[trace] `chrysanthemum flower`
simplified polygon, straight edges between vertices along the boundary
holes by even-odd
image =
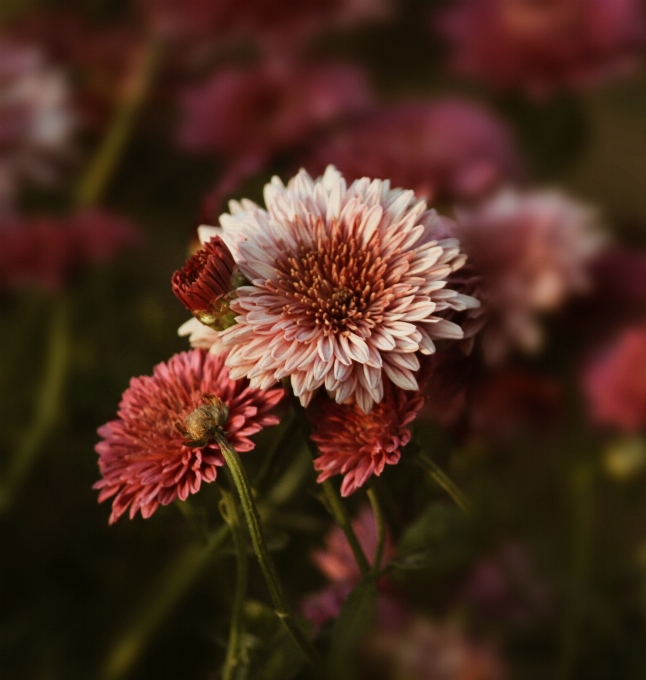
[[[334,526],[325,537],[325,548],[312,551],[312,561],[328,581],[328,585],[319,591],[307,595],[303,601],[302,608],[305,618],[319,626],[338,615],[345,599],[361,578],[361,574],[346,536],[338,526]],[[352,527],[368,560],[373,561],[377,550],[378,534],[374,514],[369,506],[364,506],[352,521]],[[395,549],[389,534],[387,533],[380,567],[394,557]],[[385,585],[382,579],[379,585]]]
[[[321,482],[336,474],[345,475],[340,489],[342,496],[347,496],[363,486],[372,474],[380,476],[386,465],[396,464],[401,456],[401,449],[410,441],[411,435],[408,425],[414,420],[424,401],[420,393],[401,390],[386,380],[383,400],[366,415],[356,403],[339,404],[327,399],[315,420],[316,431],[312,436],[322,454],[315,460],[315,469],[320,472],[317,481]]]
[[[560,89],[585,87],[635,69],[640,62],[646,38],[643,8],[641,0],[544,0],[537,2],[522,0],[458,0],[449,7],[441,20],[441,28],[452,45],[451,64],[454,70],[466,75],[479,77],[500,88],[522,88],[538,98]]]
[[[635,432],[646,427],[646,323],[626,330],[608,350],[589,366],[585,378],[585,386],[594,419],[601,424],[614,426],[625,432]]]
[[[265,187],[266,211],[250,201],[231,202],[231,214],[221,215],[222,230],[202,226],[199,234],[203,241],[220,232],[239,268],[252,285],[239,287],[231,307],[237,314],[237,324],[221,333],[222,342],[231,349],[227,359],[232,378],[248,377],[254,387],[265,389],[289,375],[294,392],[305,406],[322,385],[339,404],[353,399],[366,414],[384,395],[384,375],[403,390],[418,390],[416,375],[420,365],[416,353],[429,354],[435,351],[434,339],[461,339],[462,329],[442,316],[445,312],[478,306],[478,301],[446,287],[448,276],[465,263],[457,239],[431,241],[429,234],[441,219],[410,191],[391,189],[388,181],[361,179],[348,186],[335,168],[329,167],[322,178],[314,180],[303,170],[285,187],[277,177]]]
[[[222,427],[231,445],[240,453],[255,448],[249,437],[263,428],[277,423],[278,419],[268,411],[279,402],[285,392],[281,388],[262,392],[250,387],[246,381],[231,379],[223,359],[197,350],[174,355],[168,362],[157,365],[152,376],[133,378],[120,403],[118,419],[107,423],[98,430],[103,440],[96,447],[102,479],[93,486],[100,490],[99,502],[114,497],[109,522],[114,523],[128,508],[131,519],[139,510],[144,518],[150,517],[160,504],[167,505],[177,498],[183,500],[200,489],[201,484],[215,481],[218,467],[225,463],[218,445],[213,440],[203,446],[186,446],[183,431],[187,418],[195,409],[208,402],[208,395],[214,395],[224,402],[230,414]]]
[[[173,292],[189,311],[205,325],[218,330],[223,330],[234,323],[229,307],[230,295],[235,284],[233,282],[235,267],[232,255],[219,236],[215,236],[188,259],[184,267],[173,274],[171,281]]]
[[[35,46],[21,44],[0,34],[0,193],[0,205],[11,202],[19,180],[27,178],[42,182],[50,182],[56,177],[55,164],[70,153],[69,143],[76,121],[72,111],[68,87],[63,73],[50,65],[41,50]]]
[[[427,103],[419,102],[379,109],[352,121],[316,142],[304,156],[303,165],[312,171],[324,170],[329,163],[333,163],[349,181],[366,176],[388,177],[395,186],[407,187],[430,200],[440,197],[447,200],[473,200],[497,188],[501,183],[518,180],[524,172],[509,127],[490,111],[467,100],[448,98]]]
[[[56,291],[63,287],[75,273],[87,266],[108,260],[124,249],[138,244],[141,240],[141,233],[131,222],[123,217],[97,210],[86,210],[61,218],[39,216],[27,221],[18,217],[6,220],[0,219],[0,288],[19,288],[35,286],[51,291]]]
[[[590,207],[554,191],[521,192],[505,190],[492,197],[473,210],[463,212],[453,227],[443,223],[438,231],[438,238],[449,234],[457,236],[469,259],[465,267],[450,278],[449,285],[463,293],[476,296],[482,304],[479,308],[469,310],[462,324],[467,348],[469,352],[477,333],[486,357],[492,363],[499,361],[515,346],[527,352],[537,351],[542,343],[542,333],[538,318],[540,314],[557,310],[571,294],[584,292],[589,286],[589,267],[592,257],[598,252],[603,240],[596,213]]]

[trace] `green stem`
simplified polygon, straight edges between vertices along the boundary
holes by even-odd
[[[148,604],[119,638],[106,659],[100,677],[104,680],[120,680],[127,676],[156,629],[174,607],[224,543],[229,531],[227,526],[223,526],[211,536],[206,545],[192,544],[181,553],[161,577],[157,585],[151,590],[152,596]]]
[[[318,655],[311,642],[301,629],[290,610],[272,558],[267,548],[262,531],[259,515],[251,491],[251,487],[244,468],[237,453],[224,436],[216,435],[215,438],[220,448],[231,473],[240,499],[254,549],[266,582],[277,614],[314,669],[320,668]]]
[[[154,76],[160,62],[161,50],[159,41],[155,38],[150,38],[144,48],[133,68],[128,85],[106,134],[88,169],[84,175],[78,187],[75,202],[77,207],[84,208],[98,203],[112,177],[151,87]]]
[[[386,528],[385,519],[375,490],[372,486],[367,489],[367,493],[374,515],[377,528],[378,539],[372,569],[372,574],[379,574],[384,552],[386,533]]]
[[[70,358],[69,318],[70,314],[69,301],[61,295],[55,301],[51,311],[45,371],[36,406],[36,414],[33,423],[27,428],[25,436],[19,444],[0,490],[0,513],[10,508],[23,483],[33,466],[40,450],[58,416]]]
[[[230,491],[221,487],[220,489],[224,505],[224,518],[231,532],[236,556],[236,575],[230,632],[223,675],[223,680],[234,680],[241,661],[241,641],[243,633],[243,616],[247,582],[248,564],[245,535],[234,497]]]
[[[257,494],[261,493],[268,481],[271,475],[275,473],[277,461],[286,448],[295,431],[297,425],[295,421],[293,413],[289,412],[286,416],[287,423],[283,425],[283,430],[280,436],[275,439],[268,453],[264,456],[263,461],[254,479],[253,486],[254,490]]]
[[[217,555],[228,534],[229,529],[226,525],[221,527],[208,540],[206,545],[193,544],[187,548],[173,563],[159,580],[157,586],[151,590],[151,596],[143,605],[134,621],[117,640],[106,659],[101,676],[102,680],[121,680],[128,675],[154,634],[202,572]],[[283,476],[288,482],[282,481],[268,493],[268,501],[276,505],[281,505],[289,501],[293,492],[300,487],[305,475],[311,472],[311,465],[306,458],[298,458]],[[273,514],[273,506],[262,503],[261,508],[263,517],[269,520]],[[279,493],[273,493],[279,488]]]
[[[441,468],[430,458],[421,452],[418,452],[415,457],[415,461],[428,472],[430,476],[452,499],[455,503],[468,517],[472,514],[466,497],[457,486]]]
[[[335,487],[329,479],[321,483],[329,511],[337,524],[345,534],[362,577],[370,574],[371,566],[356,535],[350,518]],[[289,390],[294,411],[303,433],[312,458],[318,457],[318,451],[310,436],[310,428],[304,410],[298,398]]]
[[[581,618],[581,604],[589,573],[592,537],[593,493],[593,472],[589,463],[583,461],[576,465],[572,471],[570,483],[570,492],[573,515],[572,522],[572,547],[570,569],[569,597],[567,602],[563,625],[563,641],[559,679],[567,680],[571,677],[577,652],[577,634]]]

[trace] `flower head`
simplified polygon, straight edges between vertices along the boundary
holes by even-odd
[[[589,283],[588,267],[592,258],[598,251],[603,239],[597,224],[597,214],[587,206],[554,191],[517,192],[508,190],[499,193],[472,210],[461,214],[456,226],[447,231],[445,222],[437,236],[456,235],[469,258],[466,266],[451,278],[449,285],[464,293],[476,296],[482,303],[479,308],[469,309],[462,325],[469,352],[475,337],[479,332],[485,355],[491,363],[501,360],[514,345],[528,352],[536,351],[542,345],[542,334],[537,315],[557,310],[570,294],[585,291]]]
[[[11,202],[19,180],[25,178],[48,183],[55,178],[54,164],[69,154],[70,137],[75,125],[75,117],[72,112],[67,84],[63,73],[50,65],[39,48],[21,44],[0,35],[0,193],[0,205]]]
[[[365,414],[384,397],[384,375],[403,390],[418,390],[416,373],[420,365],[416,353],[430,354],[435,351],[434,338],[461,339],[461,327],[442,317],[449,310],[461,310],[478,305],[477,301],[446,287],[447,277],[465,262],[456,239],[433,241],[428,235],[441,219],[410,191],[391,189],[388,181],[361,179],[348,186],[342,176],[331,166],[321,179],[314,180],[303,170],[285,187],[277,177],[265,187],[266,211],[250,201],[231,202],[231,214],[221,215],[222,230],[202,227],[199,235],[204,240],[219,232],[250,285],[238,288],[231,309],[237,313],[236,325],[221,333],[222,342],[231,349],[227,359],[233,378],[248,377],[252,386],[264,389],[289,375],[294,392],[305,406],[322,385],[339,404],[352,399]]]
[[[207,436],[209,427],[220,427],[233,447],[240,452],[250,451],[255,446],[248,437],[266,426],[276,424],[279,420],[268,412],[284,395],[282,388],[261,392],[248,386],[246,381],[231,379],[223,359],[197,350],[174,355],[168,362],[157,365],[152,375],[133,378],[120,403],[118,418],[98,428],[103,441],[96,445],[102,479],[93,486],[100,490],[99,503],[114,496],[110,523],[114,523],[129,507],[131,519],[139,510],[144,518],[150,517],[160,504],[166,505],[178,498],[183,500],[200,489],[201,484],[215,481],[218,467],[225,463],[217,442]]]
[[[323,170],[328,163],[334,163],[349,181],[366,176],[388,177],[395,186],[408,187],[430,200],[436,197],[471,200],[495,189],[501,182],[518,179],[522,174],[522,165],[510,132],[503,121],[487,110],[467,100],[449,98],[427,103],[420,102],[381,109],[364,116],[316,142],[304,158],[303,165],[313,171]]]
[[[500,88],[521,88],[540,98],[560,89],[584,87],[634,69],[639,64],[645,41],[644,18],[640,0],[545,0],[538,2],[523,0],[457,0],[441,18],[441,28],[452,47],[451,64],[454,70],[466,75],[479,77]]]
[[[16,217],[6,221],[0,220],[0,287],[13,288],[36,286],[55,292],[64,286],[73,274],[83,267],[108,260],[127,247],[137,245],[141,239],[141,234],[127,219],[97,210],[90,210],[76,213],[64,218],[56,218],[49,216],[37,217],[26,221]]]
[[[634,432],[646,427],[646,322],[625,331],[606,352],[590,365],[585,376],[585,386],[590,404],[593,418],[599,423],[614,426],[626,432]]]
[[[309,594],[304,600],[302,605],[304,616],[318,626],[338,615],[345,599],[353,588],[361,580],[361,574],[346,536],[338,526],[334,526],[325,537],[325,548],[312,551],[312,561],[328,581],[328,585],[320,591]],[[352,521],[352,526],[361,546],[369,561],[373,561],[377,550],[378,536],[376,521],[370,506],[364,506]],[[395,549],[390,536],[387,532],[381,566],[394,557]]]
[[[407,426],[414,420],[425,399],[419,393],[405,391],[386,381],[383,400],[366,415],[356,403],[339,404],[327,399],[315,420],[317,429],[311,438],[317,443],[321,454],[315,461],[315,469],[319,471],[318,481],[321,482],[336,474],[344,475],[341,490],[342,496],[347,496],[363,486],[372,474],[380,476],[386,465],[393,465],[399,461],[402,448],[410,441],[411,433]]]
[[[224,243],[218,236],[214,236],[186,262],[185,266],[173,274],[171,281],[173,292],[189,311],[204,324],[218,330],[223,330],[234,323],[229,307],[232,291],[235,286],[235,265],[232,255]]]

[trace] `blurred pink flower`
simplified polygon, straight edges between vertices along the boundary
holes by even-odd
[[[588,367],[584,381],[593,419],[601,424],[614,426],[625,432],[634,432],[646,427],[646,322],[623,332],[609,348]]]
[[[129,85],[133,63],[139,58],[142,47],[142,36],[139,28],[126,21],[103,22],[95,23],[87,20],[82,13],[72,10],[46,11],[41,8],[27,13],[16,23],[12,25],[12,34],[19,36],[21,40],[41,46],[56,63],[64,66],[74,87],[71,93],[75,111],[79,111],[79,116],[85,129],[90,126],[100,128],[107,123],[113,112],[115,105]]]
[[[409,443],[411,436],[408,426],[414,420],[424,401],[420,393],[405,391],[385,380],[383,400],[366,415],[356,403],[338,404],[328,399],[324,401],[321,410],[314,419],[315,431],[311,438],[318,446],[320,453],[313,466],[319,471],[318,482],[322,482],[335,474],[342,474],[341,496],[348,496],[364,485],[373,474],[379,476],[387,465],[393,465],[399,461],[402,448]]]
[[[509,676],[500,655],[491,643],[472,640],[457,624],[447,623],[435,623],[425,619],[417,618],[411,620],[407,626],[396,630],[377,631],[368,642],[367,653],[373,664],[381,670],[380,677],[411,680],[506,680]]]
[[[284,49],[286,45],[298,44],[315,34],[334,27],[344,27],[367,21],[382,18],[388,14],[390,0],[276,0],[176,0],[140,0],[157,32],[173,41],[189,41],[220,42],[243,37],[252,37],[273,47]]]
[[[50,291],[56,291],[63,287],[74,273],[82,268],[109,260],[122,250],[141,243],[141,232],[125,218],[96,210],[86,210],[63,218],[44,216],[30,219],[16,218],[0,223],[0,288],[40,287]]]
[[[471,210],[462,212],[455,227],[447,229],[447,223],[442,224],[437,238],[453,233],[458,238],[468,258],[467,265],[450,279],[450,285],[463,293],[474,296],[481,301],[481,307],[468,310],[466,319],[462,322],[467,351],[471,349],[478,333],[487,360],[493,364],[504,358],[513,345],[528,352],[538,351],[542,344],[542,333],[537,317],[540,313],[556,311],[570,294],[583,292],[589,287],[589,264],[603,242],[595,211],[555,191],[539,191],[525,192],[503,191]]]
[[[303,616],[318,626],[337,616],[346,598],[362,578],[350,546],[344,533],[338,526],[334,526],[325,537],[325,548],[312,551],[312,561],[329,582],[326,587],[305,597],[302,604]],[[369,506],[364,506],[353,520],[352,525],[366,556],[370,562],[374,561],[378,540],[377,526],[373,512]],[[381,566],[385,565],[396,553],[390,536],[387,532]],[[379,585],[383,596],[386,583],[382,578]]]
[[[6,211],[7,206],[12,204],[19,187],[19,181],[26,178],[40,182],[52,182],[56,177],[56,163],[71,155],[70,144],[76,121],[70,105],[70,97],[66,80],[62,72],[48,63],[44,54],[37,46],[21,44],[6,36],[0,35],[0,213]]]
[[[214,395],[224,401],[229,410],[229,416],[223,427],[229,441],[238,452],[247,452],[255,447],[249,437],[267,426],[278,423],[278,418],[268,412],[283,398],[284,390],[278,389],[261,392],[250,387],[247,381],[231,380],[223,359],[198,350],[173,355],[169,362],[157,364],[152,375],[132,379],[120,402],[118,418],[102,426],[98,431],[103,440],[96,445],[102,479],[92,487],[100,490],[99,503],[114,496],[109,522],[114,523],[128,508],[131,519],[139,510],[144,518],[150,517],[160,504],[168,505],[177,498],[183,500],[200,489],[202,482],[208,483],[216,480],[217,468],[225,463],[218,445],[213,441],[202,447],[189,447],[184,445],[185,438],[179,430],[184,428],[186,419],[195,409],[206,402],[206,395]]]
[[[450,62],[454,71],[465,75],[478,77],[499,88],[521,88],[534,97],[543,97],[561,89],[587,87],[634,70],[641,60],[646,38],[643,9],[639,0],[484,0],[457,0],[440,19],[440,29],[449,41],[451,52]]]
[[[382,400],[385,376],[401,389],[417,391],[418,352],[429,355],[435,351],[434,339],[462,339],[462,329],[442,316],[448,311],[478,306],[477,300],[446,288],[446,278],[465,262],[455,238],[436,242],[426,237],[440,218],[410,191],[391,189],[388,181],[363,179],[348,186],[340,173],[330,166],[322,177],[314,180],[303,170],[285,186],[276,176],[265,187],[266,211],[250,201],[230,202],[231,213],[220,216],[221,229],[200,227],[202,241],[219,233],[233,254],[236,264],[252,285],[239,287],[230,308],[237,313],[237,324],[221,333],[222,342],[231,349],[227,359],[233,378],[248,377],[254,387],[265,389],[289,375],[295,395],[306,405],[322,385],[339,404],[353,399],[365,413]]]
[[[371,98],[363,73],[355,66],[322,64],[308,65],[276,60],[251,68],[228,68],[217,72],[205,83],[186,89],[181,97],[182,119],[178,133],[178,144],[189,151],[220,154],[227,159],[223,175],[215,189],[218,207],[223,197],[232,194],[246,178],[260,171],[275,154],[292,148],[301,143],[315,131],[367,106]]]
[[[466,100],[454,99],[442,99],[429,103],[409,103],[377,111],[362,118],[316,143],[303,160],[303,165],[315,174],[332,162],[350,181],[364,176],[389,178],[393,185],[407,187],[430,200],[438,197],[452,199],[472,199],[480,196],[504,182],[519,179],[522,175],[522,166],[510,132],[503,121],[485,109]]]

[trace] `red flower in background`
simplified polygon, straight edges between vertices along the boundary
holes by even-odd
[[[614,426],[626,432],[634,432],[646,427],[646,322],[641,325],[625,330],[609,348],[588,367],[584,381],[593,419],[600,424]]]
[[[640,62],[645,43],[644,15],[641,0],[468,0],[457,0],[440,19],[440,29],[447,39],[451,50],[450,65],[455,72],[480,78],[499,88],[521,88],[538,98],[562,89],[585,87],[634,70]]]
[[[315,144],[303,159],[303,165],[313,173],[322,172],[329,163],[333,164],[351,181],[365,176],[389,179],[393,186],[407,187],[430,200],[438,197],[452,199],[471,199],[479,197],[502,183],[519,179],[522,175],[522,166],[509,129],[502,120],[478,105],[458,99],[445,99],[429,103],[409,103],[382,109],[363,117]]]
[[[110,523],[114,523],[129,507],[131,519],[139,510],[144,518],[150,517],[160,504],[168,505],[177,498],[183,500],[200,489],[201,484],[215,481],[218,467],[225,463],[217,443],[212,442],[200,447],[185,446],[185,436],[179,430],[185,427],[186,418],[197,408],[207,402],[205,395],[216,395],[227,405],[229,414],[223,428],[231,445],[240,453],[255,448],[249,437],[267,426],[278,423],[278,418],[268,412],[283,398],[284,390],[276,389],[262,392],[249,387],[246,380],[231,380],[223,359],[197,349],[174,355],[168,362],[157,364],[152,375],[133,378],[120,403],[118,418],[102,426],[98,431],[103,440],[96,445],[102,479],[93,486],[100,490],[99,503],[113,497]]]
[[[56,291],[63,287],[74,273],[85,267],[109,260],[122,250],[140,243],[142,234],[128,219],[97,210],[89,210],[76,213],[64,218],[45,216],[24,220],[16,218],[0,224],[0,287],[12,289],[35,286],[51,291]]]

